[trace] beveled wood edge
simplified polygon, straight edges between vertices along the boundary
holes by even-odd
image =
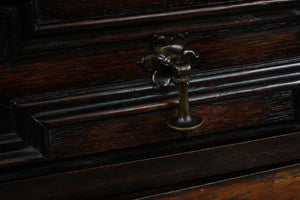
[[[44,26],[35,25],[33,36],[30,40],[23,43],[22,52],[25,53],[31,53],[39,51],[46,51],[63,48],[70,48],[76,46],[81,46],[111,43],[123,41],[127,41],[134,42],[134,41],[151,37],[153,33],[158,34],[174,34],[180,32],[185,31],[187,28],[187,24],[195,24],[189,27],[187,31],[196,32],[249,25],[252,25],[256,23],[281,21],[281,20],[299,17],[298,13],[293,11],[295,7],[295,0],[268,0],[266,1],[259,1],[252,3],[243,3],[235,5],[211,7],[198,9],[172,12],[165,14],[156,14],[121,18],[98,20],[87,20],[62,24],[42,25]],[[275,6],[279,6],[277,13],[263,13],[263,15],[255,18],[239,20],[225,19],[221,22],[218,19],[212,22],[207,23],[206,20],[202,21],[206,16],[210,16],[210,18],[224,14],[228,15],[238,13],[246,9],[248,14],[257,10],[270,10]],[[50,39],[46,37],[49,34],[64,34],[71,31],[73,36],[76,31],[85,30],[90,30],[88,29],[102,30],[101,32],[92,34],[89,31],[89,37],[85,38],[81,37],[80,41],[71,37],[56,37],[54,42]],[[167,26],[175,19],[184,20],[183,25]],[[107,28],[119,27],[124,26],[130,27],[123,30],[114,31],[104,30]],[[152,25],[156,23],[156,22],[165,23],[163,30],[161,23],[157,27]],[[147,28],[147,32],[143,30]],[[166,19],[161,19],[161,17]]]
[[[96,184],[89,184],[89,190],[93,191],[97,188],[101,187],[101,192],[97,190],[99,196],[111,195],[126,192],[134,192],[148,188],[194,180],[211,176],[223,174],[280,163],[287,162],[299,159],[300,155],[299,146],[300,132],[286,134],[264,138],[213,147],[206,148],[156,157],[114,164],[59,173],[1,184],[0,191],[4,192],[5,188],[9,187],[22,188],[17,185],[29,185],[25,191],[24,195],[29,197],[39,190],[42,194],[47,193],[56,194],[52,189],[51,185],[56,184],[58,180],[63,180],[66,187],[70,184],[74,184],[83,185],[80,181],[75,183],[71,180],[79,180],[84,177],[84,181],[90,183],[92,182]],[[161,174],[161,170],[167,170],[162,168],[162,163],[168,163],[168,173]],[[35,184],[39,189],[32,193],[30,185]],[[37,184],[47,180],[47,187]],[[148,179],[139,179],[144,174],[148,174]],[[136,176],[131,176],[134,170]],[[120,188],[118,184],[122,184],[124,187]],[[68,190],[66,190],[64,195],[68,194]],[[285,152],[291,152],[288,156]],[[102,185],[102,179],[106,184]],[[222,161],[222,164],[218,163]]]
[[[254,181],[260,179],[257,177],[261,176],[264,177],[268,177],[269,179],[262,180],[262,182],[267,182],[279,180],[286,178],[288,173],[289,173],[290,177],[293,174],[295,179],[297,176],[294,171],[296,171],[300,172],[300,163],[296,163],[298,164],[294,164],[281,167],[273,168],[265,170],[261,170],[256,172],[229,178],[225,178],[225,179],[212,182],[189,187],[182,188],[164,192],[156,194],[138,198],[133,198],[136,200],[159,200],[159,199],[163,200],[169,199],[173,199],[174,195],[180,199],[180,195],[186,193],[192,192],[198,190],[200,196],[200,190],[203,189],[208,188],[212,188],[215,186],[226,184],[233,184],[238,182],[250,180]],[[250,191],[254,192],[256,191],[252,190]],[[284,175],[281,174],[284,173]],[[272,179],[269,178],[272,177]],[[247,186],[250,187],[250,185]]]
[[[200,16],[206,16],[211,15],[231,13],[238,12],[242,10],[259,9],[263,7],[264,9],[270,6],[277,6],[283,3],[287,4],[292,2],[296,2],[298,0],[261,0],[257,1],[248,3],[244,3],[229,5],[210,7],[195,9],[181,10],[172,12],[162,13],[157,13],[145,15],[131,16],[116,18],[110,18],[98,20],[88,20],[73,22],[56,24],[42,25],[37,25],[35,32],[42,31],[46,31],[63,28],[65,29],[82,26],[81,27],[94,25],[98,25],[98,27],[113,26],[141,23],[153,22],[178,19],[192,18]]]
[[[77,95],[75,94],[67,97],[47,99],[34,101],[31,97],[29,102],[23,99],[19,103],[17,99],[12,106],[16,106],[33,117],[37,121],[47,127],[63,126],[71,124],[123,116],[140,113],[152,112],[163,109],[168,109],[176,107],[178,103],[176,88],[171,88],[162,96],[160,92],[155,89],[150,85],[136,86],[138,87],[123,88],[114,90],[92,93],[81,94]],[[287,69],[291,71],[300,67],[300,62],[293,62],[293,63],[281,65],[272,64],[261,68],[254,67],[249,69],[226,73],[194,78],[189,89],[191,105],[196,104],[201,104],[213,101],[219,101],[270,92],[277,90],[284,90],[293,89],[300,86],[300,73],[296,71],[290,74],[286,74]],[[85,99],[97,101],[86,106]],[[133,93],[135,98],[130,98]],[[231,83],[227,83],[229,79]]]
[[[43,106],[57,102],[55,101],[66,102],[71,102],[77,100],[88,98],[99,98],[112,95],[119,94],[128,94],[138,92],[148,92],[153,91],[157,92],[153,84],[151,78],[147,82],[139,80],[122,83],[116,83],[109,85],[88,87],[86,88],[75,89],[64,91],[60,91],[37,94],[24,97],[13,98],[10,102],[18,104],[22,108],[28,108],[32,107]],[[198,71],[192,74],[191,83],[195,83],[199,82],[204,83],[208,81],[234,77],[240,75],[247,75],[251,74],[255,75],[255,73],[263,72],[267,73],[278,70],[282,69],[283,70],[293,67],[297,66],[300,62],[300,57],[296,57],[287,59],[270,61],[271,62],[256,63],[244,65],[233,66],[225,68],[220,68],[211,70],[203,71]]]
[[[16,166],[17,168],[8,168],[12,170],[4,171],[0,171],[0,182],[3,182],[11,180],[16,180],[22,178],[28,178],[34,176],[42,176],[54,173],[51,169],[55,169],[55,173],[63,173],[71,170],[72,171],[87,168],[93,168],[101,166],[109,166],[122,163],[126,163],[139,160],[148,159],[181,153],[186,152],[194,151],[222,146],[260,139],[274,137],[294,133],[300,130],[300,126],[298,121],[287,122],[264,125],[236,130],[224,131],[226,132],[197,136],[190,138],[183,138],[179,140],[162,142],[149,145],[152,147],[145,148],[144,145],[135,147],[105,152],[82,156],[75,159],[54,160],[53,162],[42,163],[38,165],[26,165]],[[27,172],[24,174],[15,174],[14,170],[18,170],[19,166]]]
[[[33,163],[47,160],[45,158],[39,151],[22,141],[22,139],[14,133],[8,133],[6,134],[0,135],[0,150],[1,148],[0,157],[0,168],[18,165],[21,165],[27,163]]]

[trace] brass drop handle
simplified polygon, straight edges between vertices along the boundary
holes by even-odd
[[[151,50],[151,53],[142,58],[138,63],[138,65],[142,66],[145,71],[154,72],[152,76],[153,82],[159,86],[168,86],[172,82],[178,86],[179,90],[179,109],[178,116],[168,121],[167,123],[169,127],[178,131],[187,132],[195,129],[201,126],[203,122],[201,118],[197,116],[191,115],[190,110],[188,98],[188,93],[187,89],[190,80],[191,66],[198,58],[198,57],[194,51],[186,49],[186,34],[178,34],[171,38],[160,35],[158,36],[154,36],[154,40],[152,41],[150,46]]]

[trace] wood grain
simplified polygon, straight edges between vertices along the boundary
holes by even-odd
[[[98,20],[85,20],[59,24],[53,24],[36,26],[33,36],[30,40],[24,43],[23,48],[23,52],[29,52],[59,48],[64,48],[73,46],[92,45],[110,42],[134,40],[143,39],[147,39],[154,34],[176,34],[183,31],[196,32],[200,32],[212,30],[238,27],[245,28],[242,26],[254,26],[263,23],[276,23],[276,22],[297,20],[299,14],[294,0],[290,2],[286,2],[282,5],[275,2],[275,5],[262,3],[257,6],[252,6],[247,4],[241,7],[237,6],[227,6],[210,7],[206,9],[194,10],[188,10],[180,12],[171,13],[160,15],[150,15],[136,16],[129,18],[125,18]],[[52,34],[56,34],[55,38],[49,37]],[[242,12],[247,9],[247,16]],[[221,16],[226,14],[226,18]],[[117,31],[113,28],[117,26]],[[83,30],[89,30],[88,32]]]
[[[247,175],[255,171],[294,164],[300,159],[299,90],[300,83],[299,60],[300,56],[299,29],[300,4],[298,0],[215,0],[211,1],[179,0],[139,0],[135,1],[73,0],[2,0],[0,5],[0,199],[118,199],[158,194],[148,198],[169,198],[175,194],[184,199],[197,198],[199,192],[211,198],[223,199],[219,194],[226,198],[236,199],[247,198],[297,198],[298,170],[292,172],[288,167],[279,173],[272,171]],[[154,34],[172,35],[186,31],[190,32],[189,47],[198,52],[202,58],[194,70],[190,89],[192,109],[196,114],[203,115],[206,121],[201,130],[194,132],[190,138],[182,138],[180,134],[170,131],[165,125],[165,120],[176,114],[176,94],[174,86],[159,92],[151,86],[151,77],[136,65],[136,61],[148,52],[148,43]],[[4,10],[9,10],[9,17],[5,16]],[[195,182],[198,186],[190,188]]]
[[[68,126],[56,129],[49,130],[52,142],[53,152],[56,157],[60,158],[114,149],[118,149],[133,146],[149,143],[181,138],[180,134],[170,130],[166,125],[166,121],[176,113],[168,111],[163,111],[146,114],[143,114],[124,118],[101,121],[94,123],[90,123],[79,126]],[[283,96],[287,95],[285,101],[281,97],[276,95],[276,97],[272,96],[262,99],[259,97],[250,98],[246,100],[238,99],[234,101],[230,101],[207,105],[200,106],[197,108],[193,107],[193,113],[204,118],[205,124],[198,130],[193,133],[193,135],[206,134],[250,126],[283,121],[293,119],[294,115],[293,103],[287,101],[292,97],[287,94],[283,94]],[[275,110],[271,108],[278,108]]]
[[[237,12],[228,7],[226,18],[222,17],[223,11],[210,10],[209,18],[205,17],[194,18],[190,20],[177,20],[163,25],[155,23],[142,26],[133,26],[117,30],[113,29],[101,30],[97,28],[92,30],[87,27],[82,27],[85,31],[77,31],[73,28],[71,32],[62,34],[45,29],[45,34],[37,35],[31,35],[30,20],[21,14],[14,14],[13,27],[14,52],[8,62],[0,64],[0,103],[2,107],[0,127],[2,132],[8,132],[7,122],[9,111],[8,105],[11,98],[38,93],[60,91],[73,88],[85,88],[91,86],[106,87],[112,84],[124,84],[137,81],[149,83],[151,78],[137,66],[136,62],[147,52],[148,42],[153,34],[161,33],[170,34],[186,31],[191,31],[190,39],[192,48],[201,54],[201,63],[197,66],[200,70],[193,73],[199,74],[218,69],[244,67],[244,65],[263,62],[271,62],[275,60],[284,60],[299,56],[299,16],[296,5],[291,1],[282,2],[278,4],[271,2],[264,5],[256,6],[249,10],[249,15],[244,15],[243,10],[251,6],[251,3]],[[17,20],[23,20],[25,23],[16,23]],[[202,16],[208,16],[201,9]],[[19,4],[19,9],[23,8]],[[18,13],[18,9],[13,13]]]
[[[212,15],[234,13],[240,12],[245,10],[249,11],[262,9],[274,9],[274,7],[290,6],[297,5],[297,2],[293,0],[284,0],[250,1],[242,0],[225,2],[227,1],[165,1],[149,2],[142,0],[137,1],[139,2],[119,1],[119,4],[106,4],[100,0],[90,3],[85,2],[73,4],[72,2],[64,1],[58,1],[56,2],[43,0],[36,1],[32,11],[35,15],[36,31],[66,30],[75,29],[89,28],[116,27],[127,25],[135,25],[155,22],[159,23],[192,18]],[[63,9],[58,15],[56,11]],[[101,3],[100,10],[97,4]],[[117,9],[117,13],[113,13],[115,9]],[[148,7],[143,7],[145,3]],[[81,12],[76,12],[79,8]]]
[[[17,199],[21,196],[28,199],[63,199],[67,198],[78,199],[89,199],[102,198],[106,196],[111,196],[116,194],[134,192],[150,188],[187,181],[196,180],[200,178],[242,170],[282,162],[286,162],[299,158],[299,147],[300,133],[294,133],[243,142],[185,152],[163,156],[110,165],[72,171],[5,183],[0,184],[1,197],[3,200],[10,199]]]
[[[37,148],[50,159],[62,158],[136,146],[148,143],[153,143],[181,138],[180,134],[170,130],[166,125],[166,121],[176,115],[177,103],[177,89],[173,87],[164,95],[150,86],[132,84],[121,87],[115,86],[108,89],[96,89],[89,91],[74,91],[68,95],[64,93],[51,96],[39,96],[15,100],[15,114],[18,134],[31,144]],[[297,71],[299,63],[293,63],[282,65],[273,63],[271,66],[262,68],[258,67],[228,72],[221,74],[195,78],[192,84],[190,99],[193,113],[204,118],[205,123],[199,130],[189,134],[195,136],[266,124],[295,120],[297,103],[295,101],[296,97],[292,90],[300,84],[298,80],[300,75]],[[287,70],[297,72],[286,75]]]
[[[208,200],[243,199],[260,199],[265,200],[269,199],[276,200],[295,200],[300,198],[300,169],[299,165],[293,166],[266,171],[225,180],[217,182],[174,191],[162,194],[154,195],[149,197],[141,198],[137,198],[140,200],[182,200],[186,199],[193,200]]]
[[[229,145],[235,143],[240,143],[251,140],[263,139],[263,138],[292,133],[300,130],[299,122],[295,121],[289,122],[263,125],[256,127],[252,127],[244,129],[233,130],[219,133],[203,135],[187,138],[183,138],[179,140],[174,140],[136,147],[94,154],[88,156],[76,157],[76,159],[67,159],[51,162],[46,162],[35,165],[24,165],[12,167],[2,168],[0,172],[0,182],[14,181],[15,180],[49,175],[55,173],[63,173],[65,172],[102,166],[106,166],[114,164],[130,162],[138,160],[142,160],[157,157],[162,157],[173,154],[193,151],[206,148],[211,148],[219,146]],[[21,169],[23,173],[15,173],[20,171]]]
[[[161,1],[156,0],[154,1],[145,0],[129,1],[122,1],[120,0],[112,2],[109,2],[101,0],[96,0],[87,2],[83,1],[80,2],[72,0],[58,0],[54,1],[44,0],[35,0],[34,3],[37,15],[37,19],[40,24],[51,24],[59,22],[70,21],[94,18],[105,18],[120,17],[141,15],[153,13],[157,13],[168,12],[178,10],[184,10],[193,8],[198,8],[212,6],[223,6],[234,2],[229,2],[218,0],[208,1],[204,0],[198,1],[193,0],[187,1],[180,0],[172,1],[167,0]],[[238,1],[235,1],[235,3],[246,2],[256,2],[253,0],[242,0]]]
[[[0,65],[1,93],[5,95],[1,99],[6,99],[14,96],[39,92],[51,91],[57,88],[63,89],[72,87],[76,83],[78,88],[88,85],[106,85],[114,83],[121,83],[138,80],[149,82],[149,76],[136,65],[136,61],[146,54],[147,43],[142,42],[133,46],[132,43],[128,43],[121,47],[111,47],[103,45],[99,47],[91,48],[83,48],[60,51],[54,54],[40,55],[33,54],[30,59],[16,62],[12,65]],[[255,30],[243,30],[237,29],[225,31],[215,31],[205,34],[197,34],[193,43],[192,47],[202,55],[201,66],[196,66],[202,70],[209,70],[254,63],[271,61],[299,55],[299,46],[298,42],[299,30],[299,26],[290,24],[277,24],[278,27],[273,24],[270,30],[265,31],[271,27],[261,27]]]

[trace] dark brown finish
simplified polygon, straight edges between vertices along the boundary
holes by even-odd
[[[105,9],[109,9],[108,13],[119,6],[123,7],[121,2],[119,5],[111,4],[106,5],[100,0],[93,3],[82,3],[72,4],[71,2],[65,1],[54,2],[46,0],[35,0],[36,4],[33,4],[32,11],[35,24],[35,31],[65,31],[95,28],[120,27],[144,24],[160,23],[163,21],[169,22],[173,20],[186,20],[191,18],[214,15],[222,13],[224,14],[240,12],[245,10],[252,11],[250,10],[269,9],[275,9],[273,7],[292,6],[297,4],[297,0],[268,0],[264,1],[246,0],[239,0],[234,4],[231,2],[215,0],[213,1],[186,1],[178,0],[177,2],[164,0],[157,3],[141,0],[136,4],[138,2],[121,1],[125,3],[123,13],[119,10],[117,16],[112,13],[105,14]],[[60,9],[66,6],[69,7],[73,7],[73,10],[68,11],[68,13],[59,12],[67,15],[63,16],[57,15],[57,9]],[[42,6],[47,6],[48,12],[42,12],[42,15],[39,15],[39,9],[43,9]],[[96,5],[101,3],[102,12]],[[162,13],[166,8],[169,12]],[[148,4],[145,11],[144,4]],[[77,8],[81,10],[81,12],[76,12]],[[142,7],[138,11],[136,7]],[[79,19],[77,17],[79,13],[81,15]],[[134,13],[135,10],[141,13]],[[80,6],[84,4],[84,9]],[[135,6],[131,6],[132,2]],[[150,9],[152,6],[154,10]]]
[[[137,115],[110,119],[110,116],[100,116],[100,121],[76,124],[81,121],[74,121],[72,125],[68,125],[68,120],[73,119],[72,115],[64,117],[59,117],[54,114],[53,117],[51,115],[43,117],[34,117],[35,120],[30,119],[24,120],[22,127],[26,127],[24,139],[40,149],[46,155],[51,159],[55,157],[59,158],[82,155],[84,154],[123,148],[148,143],[153,143],[166,140],[177,139],[181,136],[168,129],[166,122],[170,116],[174,115],[175,112],[171,110],[158,111]],[[235,100],[220,102],[213,104],[194,107],[193,112],[198,115],[205,116],[204,120],[206,121],[202,128],[194,132],[193,135],[213,133],[232,129],[290,120],[294,119],[295,113],[293,102],[289,101],[293,98],[290,91],[289,91],[262,96],[256,96],[243,101],[242,97]],[[94,114],[107,114],[114,111],[105,110],[98,113],[87,113],[81,115],[92,118]],[[132,111],[136,108],[121,108],[122,111]],[[141,107],[145,109],[147,106],[151,110],[151,105],[142,104]],[[102,117],[109,118],[105,120],[101,120]],[[127,131],[125,136],[123,131]],[[162,104],[168,105],[167,102]],[[64,126],[63,121],[66,121]]]
[[[95,48],[85,48],[70,50],[58,51],[57,55],[45,54],[40,55],[34,54],[33,58],[29,58],[10,64],[5,64],[1,65],[1,86],[2,102],[11,97],[18,95],[55,90],[55,88],[62,88],[71,87],[76,83],[80,88],[88,83],[91,85],[101,85],[116,82],[132,81],[142,78],[145,82],[150,80],[143,71],[136,66],[136,60],[143,56],[147,52],[143,48],[148,45],[143,43],[133,46],[129,44],[135,41],[131,41],[123,47],[118,47],[111,49],[107,46],[102,46]],[[236,33],[231,33],[230,30],[216,31],[205,34],[195,34],[203,38],[198,41],[191,41],[193,49],[202,55],[202,69],[214,69],[222,67],[237,66],[254,62],[259,62],[282,58],[290,57],[296,55],[299,50],[297,37],[299,36],[299,25],[289,23],[285,25],[280,24],[258,28],[255,30],[247,30],[233,29],[232,32],[240,31]],[[85,51],[90,55],[83,55]],[[64,52],[64,57],[59,55]],[[270,30],[262,30],[266,28]],[[268,37],[271,33],[272,37]],[[193,37],[191,32],[191,39]]]
[[[74,92],[70,97],[65,96],[60,98],[49,100],[49,97],[32,97],[15,102],[17,106],[16,114],[18,126],[18,133],[27,141],[38,148],[50,159],[61,158],[135,146],[142,144],[177,139],[181,136],[168,129],[165,123],[172,116],[177,103],[176,92],[171,92],[163,99],[158,100],[160,94],[149,87],[143,85],[138,87],[129,88],[121,90],[112,88],[108,90],[79,95]],[[296,106],[294,100],[296,98],[291,90],[299,85],[300,74],[296,72],[286,76],[286,70],[296,70],[299,66],[298,62],[279,66],[273,63],[269,68],[259,69],[250,69],[233,73],[226,73],[216,76],[194,78],[191,84],[191,96],[192,110],[195,115],[204,116],[205,124],[199,130],[195,131],[190,135],[207,134],[240,128],[284,121],[294,120],[296,115]],[[231,84],[225,84],[229,80],[234,82]],[[124,100],[114,100],[115,96]],[[228,92],[223,93],[224,89]],[[32,101],[37,98],[36,102]],[[284,85],[282,82],[284,77]]]
[[[133,47],[130,43],[136,43],[134,40],[113,48],[106,45],[97,46],[93,48],[84,48],[59,51],[53,55],[49,53],[43,54],[34,54],[28,58],[23,58],[10,64],[5,64],[1,65],[1,94],[3,94],[1,102],[5,101],[11,97],[32,93],[50,91],[59,88],[63,89],[78,84],[78,87],[82,87],[88,83],[90,85],[101,85],[113,82],[121,82],[142,79],[147,82],[149,79],[142,70],[135,65],[135,61],[146,53],[145,47],[150,38],[147,38],[144,43],[139,43]],[[257,62],[261,62],[276,59],[285,58],[298,55],[299,49],[297,37],[299,36],[299,23],[286,22],[285,24],[279,23],[260,25],[256,28],[249,29],[231,28],[219,31],[191,33],[191,38],[197,39],[197,41],[191,41],[193,49],[202,55],[202,69],[211,69],[223,67],[235,66]],[[50,43],[55,45],[54,40]],[[82,44],[78,42],[77,46]],[[60,56],[63,52],[64,56]]]
[[[19,165],[27,163],[38,162],[45,160],[43,156],[34,148],[23,142],[16,134],[11,133],[9,134],[4,134],[0,135],[0,168],[6,167],[9,166]]]
[[[181,200],[185,199],[192,200],[208,200],[243,199],[268,199],[277,200],[288,199],[295,200],[299,198],[300,196],[299,184],[300,180],[300,168],[299,164],[294,166],[281,168],[257,173],[230,179],[218,182],[210,183],[205,185],[197,186],[180,190],[170,192],[145,198],[139,198],[139,200]]]
[[[21,193],[24,198],[31,199],[62,199],[66,198],[79,199],[86,199],[101,198],[104,196],[128,192],[132,192],[148,188],[186,181],[221,174],[267,165],[280,162],[285,162],[299,158],[299,152],[300,133],[295,133],[272,137],[227,145],[226,145],[186,152],[151,158],[98,167],[61,173],[1,184],[0,187],[1,198],[4,200],[17,198]]]
[[[158,1],[160,0],[150,1],[145,0],[131,1],[122,1],[120,0],[112,2],[108,2],[103,0],[95,0],[91,2],[87,2],[85,1],[79,2],[72,0],[58,0],[55,2],[48,0],[34,0],[34,5],[33,9],[36,9],[36,14],[37,20],[39,24],[51,24],[59,22],[82,20],[83,19],[88,19],[124,17],[148,14],[155,13],[161,13],[167,11],[182,10],[199,8],[203,7],[214,6],[223,6],[230,3],[218,0],[209,1],[205,0],[195,1],[196,0],[188,1],[178,0],[172,1],[168,0]],[[239,2],[254,2],[254,0],[243,0]]]
[[[2,0],[0,6],[0,199],[18,199],[132,199],[161,194],[169,191],[179,198],[187,199],[200,193],[197,189],[210,184],[217,191],[225,190],[223,197],[219,193],[216,198],[237,198],[235,189],[239,189],[256,198],[265,194],[264,188],[269,189],[269,184],[261,182],[246,190],[242,189],[253,182],[240,178],[263,170],[269,171],[278,167],[286,166],[282,173],[290,175],[289,165],[299,163],[299,139],[300,33],[300,0],[208,0],[149,0],[125,1],[81,0]],[[191,112],[204,118],[205,124],[185,138],[179,133],[168,128],[165,123],[171,116],[175,116],[178,103],[176,88],[173,84],[158,91],[151,82],[151,77],[136,65],[136,61],[149,52],[149,42],[154,35],[164,35],[168,37],[189,31],[188,47],[200,55],[202,61],[194,64],[189,89]],[[298,198],[293,186],[285,187],[298,177],[285,176],[287,183],[278,187],[274,194],[281,199]],[[202,198],[213,197],[208,191]],[[233,186],[228,178],[237,182]],[[224,182],[218,186],[216,180]]]

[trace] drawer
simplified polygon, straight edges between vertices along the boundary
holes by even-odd
[[[299,167],[270,170],[278,167],[293,165],[299,161],[300,127],[299,123],[300,109],[300,45],[299,41],[300,29],[299,0],[234,0],[230,1],[180,0],[171,1],[167,0],[108,1],[100,0],[51,0],[12,1],[4,0],[0,5],[0,185],[1,199],[131,199],[140,197],[145,199],[196,198],[198,194],[213,198],[220,198],[211,194],[215,191],[222,193],[224,198],[257,197],[251,188],[266,196],[265,188],[273,192],[286,190],[286,198],[295,198]],[[153,50],[149,44],[155,34],[169,37],[188,32],[189,36],[187,48],[199,53],[200,60],[192,66],[191,80],[188,89],[189,102],[192,114],[202,118],[205,122],[195,130],[183,133],[169,128],[167,121],[178,115],[178,87],[173,84],[159,89],[152,84],[151,74],[142,69],[140,59]],[[226,191],[236,191],[233,196]]]
[[[163,92],[148,84],[138,82],[127,85],[119,85],[103,88],[88,89],[80,91],[71,91],[53,95],[41,95],[17,100],[13,103],[14,108],[18,134],[31,144],[40,150],[50,160],[120,149],[166,141],[182,139],[181,133],[170,129],[165,122],[177,115],[178,104],[176,87],[172,86]],[[283,65],[271,63],[268,67],[243,70],[239,69],[235,72],[225,73],[202,77],[193,77],[190,89],[190,99],[192,113],[201,117],[205,120],[203,126],[188,135],[192,136],[203,135],[263,125],[297,120],[299,76],[298,72],[286,74],[287,71],[293,71],[299,67],[299,63],[292,63]]]
[[[233,5],[213,6],[205,1],[198,1],[197,6],[191,1],[178,1],[178,6],[187,6],[185,11],[166,15],[149,15],[155,13],[164,12],[164,8],[160,11],[155,8],[150,12],[146,23],[141,23],[141,18],[133,18],[142,26],[130,26],[116,30],[112,28],[124,21],[111,21],[102,26],[106,19],[103,14],[105,9],[110,9],[111,4],[91,12],[101,1],[94,1],[90,4],[83,2],[68,5],[70,9],[74,6],[83,6],[82,16],[62,12],[58,15],[50,14],[64,8],[69,1],[56,1],[36,0],[28,13],[36,14],[36,25],[18,52],[19,57],[10,68],[10,64],[5,64],[0,68],[2,100],[0,104],[5,112],[1,117],[6,119],[10,110],[7,105],[9,100],[13,99],[13,116],[15,120],[17,134],[37,149],[50,160],[67,158],[170,141],[181,140],[183,135],[168,128],[165,122],[177,114],[177,93],[174,85],[162,92],[153,88],[150,76],[135,63],[148,52],[149,42],[154,34],[164,34],[168,36],[186,31],[190,33],[188,47],[199,53],[201,60],[194,68],[190,91],[190,99],[193,113],[204,118],[204,125],[197,131],[190,133],[190,136],[208,135],[233,130],[297,120],[298,79],[299,57],[299,14],[295,1],[257,1],[243,1]],[[127,20],[125,24],[131,20],[129,13],[124,12]],[[87,23],[79,23],[80,20],[92,20]],[[7,120],[2,120],[3,126],[7,126]],[[244,15],[245,8],[250,15]],[[146,1],[141,1],[138,5],[143,5]],[[217,5],[222,2],[212,1]],[[95,17],[101,21],[93,21]],[[41,93],[45,94],[29,96]]]
[[[149,42],[154,34],[164,34],[168,36],[188,31],[190,35],[188,47],[199,53],[201,60],[194,68],[190,91],[191,112],[204,118],[204,125],[197,131],[190,133],[190,137],[219,133],[264,125],[288,122],[297,120],[298,112],[297,101],[298,97],[299,39],[299,16],[295,1],[257,1],[242,1],[234,5],[212,6],[212,4],[219,5],[220,1],[197,1],[196,5],[191,1],[178,1],[178,8],[166,15],[157,15],[166,8],[158,4],[153,4],[153,8],[144,19],[133,13],[134,17],[124,11],[122,20],[106,20],[117,16],[105,16],[105,11],[114,8],[113,4],[108,4],[100,9],[94,9],[103,1],[83,2],[68,5],[71,1],[56,1],[36,0],[29,11],[37,17],[33,21],[35,29],[19,51],[20,56],[10,71],[6,66],[1,68],[1,78],[2,105],[6,105],[8,100],[13,99],[12,109],[18,135],[41,152],[49,160],[60,159],[171,141],[182,140],[181,133],[168,129],[166,122],[177,114],[177,96],[176,87],[172,86],[164,91],[155,89],[151,82],[151,74],[145,72],[135,63],[148,52]],[[75,6],[81,7],[83,12],[66,13]],[[111,27],[117,27],[121,24],[132,25],[117,30]],[[140,1],[137,6],[148,5],[147,1]],[[180,7],[188,9],[181,12],[175,10]],[[59,9],[64,9],[59,15],[53,15]],[[249,14],[245,16],[245,8]],[[41,95],[28,96],[36,93]]]

